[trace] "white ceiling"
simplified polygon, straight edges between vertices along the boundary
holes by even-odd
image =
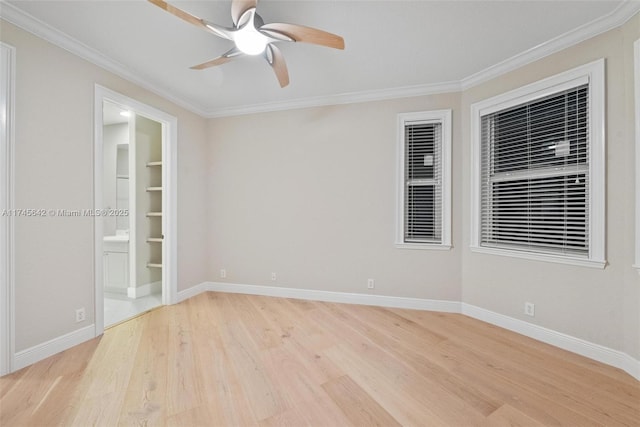
[[[201,71],[189,70],[190,66],[212,59],[230,48],[230,43],[185,22],[145,1],[11,1],[2,14],[17,9],[45,23],[105,56],[118,67],[147,85],[204,115],[214,116],[252,106],[289,103],[335,96],[341,94],[376,93],[412,86],[458,82],[499,63],[586,25],[591,27],[622,9],[621,1],[364,1],[297,0],[291,1],[261,0],[257,10],[266,22],[289,22],[320,28],[343,36],[347,48],[343,51],[305,44],[281,43],[280,47],[286,58],[291,80],[289,87],[281,89],[271,69],[262,57],[245,57],[221,66]],[[206,1],[168,1],[174,5],[195,15],[225,26],[231,26],[230,0]]]

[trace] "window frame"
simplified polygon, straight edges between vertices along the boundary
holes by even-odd
[[[401,249],[416,249],[449,250],[451,246],[451,150],[452,128],[452,109],[447,109],[405,113],[397,114],[397,175],[396,232],[395,247]],[[442,136],[440,150],[441,180],[441,210],[440,214],[441,222],[441,242],[408,242],[404,240],[405,228],[405,199],[406,195],[405,174],[405,159],[406,153],[405,126],[412,123],[440,123]]]
[[[534,260],[598,268],[604,268],[606,264],[605,251],[605,171],[606,162],[605,155],[605,59],[600,59],[592,62],[498,95],[472,104],[471,109],[471,234],[470,251]],[[546,253],[541,250],[531,251],[506,247],[482,246],[481,237],[481,185],[482,157],[481,119],[485,115],[539,99],[585,83],[589,84],[588,116],[589,123],[588,130],[589,140],[588,155],[589,161],[588,176],[589,182],[588,215],[589,229],[588,233],[589,251],[586,257],[569,254]]]

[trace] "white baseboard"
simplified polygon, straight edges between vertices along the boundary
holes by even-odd
[[[58,353],[89,340],[94,338],[95,326],[92,324],[82,328],[16,353],[13,362],[12,371],[16,371]]]
[[[207,291],[211,291],[257,295],[320,301],[388,307],[427,310],[431,311],[460,313],[460,302],[454,301],[422,299],[416,298],[386,296],[369,294],[349,293],[278,287],[214,282],[207,282],[205,286]]]
[[[177,293],[177,303],[206,291],[225,292],[331,302],[445,312],[458,313],[501,327],[623,370],[640,381],[640,361],[623,352],[616,350],[559,332],[472,305],[456,301],[436,300],[364,294],[335,292],[303,289],[215,282],[204,282]],[[15,354],[12,371],[17,370],[81,343],[94,338],[94,325],[90,325]]]
[[[618,367],[626,372],[639,381],[640,381],[640,361],[625,353],[624,352],[621,358],[621,363]]]
[[[537,340],[592,359],[623,370],[640,381],[640,362],[624,352],[619,351],[550,329],[536,325],[472,305],[462,302],[462,314],[518,333]]]
[[[176,303],[179,303],[185,300],[195,296],[199,294],[208,290],[207,287],[208,282],[204,282],[184,290],[178,292],[176,296]]]
[[[162,281],[158,281],[156,282],[150,283],[136,287],[127,287],[127,296],[130,298],[138,298],[153,294],[154,293],[160,293],[162,290]]]
[[[179,302],[206,291],[210,291],[291,298],[310,300],[400,308],[459,313],[521,334],[537,340],[572,352],[623,370],[640,381],[640,361],[623,352],[616,350],[559,332],[462,302],[363,294],[335,292],[266,286],[224,283],[220,282],[205,282],[179,293]]]

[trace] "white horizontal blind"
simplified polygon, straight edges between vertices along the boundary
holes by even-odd
[[[442,159],[441,155],[442,137],[442,123],[406,123],[405,128],[405,172],[404,241],[408,243],[442,243]]]
[[[482,116],[481,121],[481,245],[487,247],[505,247],[537,252],[569,254],[576,256],[589,256],[589,162],[588,83],[540,99]]]

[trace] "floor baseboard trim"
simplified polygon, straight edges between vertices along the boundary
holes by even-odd
[[[320,301],[387,307],[425,310],[456,313],[460,313],[460,303],[456,301],[422,299],[416,298],[387,296],[366,294],[325,291],[292,288],[213,282],[207,282],[205,286],[207,291],[211,291],[257,295]]]
[[[207,287],[208,282],[204,282],[189,288],[178,292],[176,296],[176,303],[179,303],[187,299],[188,299],[208,290]]]
[[[640,361],[625,353],[594,343],[469,304],[456,301],[438,300],[313,290],[267,286],[213,282],[204,282],[179,292],[176,299],[180,302],[207,291],[245,294],[341,303],[412,309],[456,313],[460,313],[566,350],[623,370],[640,381]],[[93,324],[16,353],[13,358],[12,371],[15,371],[94,338],[94,326]]]
[[[12,371],[16,371],[30,365],[89,340],[94,338],[95,325],[91,324],[75,331],[63,335],[48,341],[16,353],[13,362]]]
[[[640,382],[640,361],[625,353],[624,352],[621,358],[621,366],[618,367],[623,370],[636,379]]]
[[[225,283],[219,282],[205,282],[178,293],[179,302],[207,291],[234,293],[331,302],[423,310],[458,313],[486,322],[586,357],[623,370],[636,379],[640,381],[640,361],[625,353],[550,329],[488,310],[477,306],[461,302],[351,293],[325,291],[254,285]]]
[[[162,289],[162,281],[153,282],[136,287],[127,287],[127,296],[130,298],[139,298],[150,295],[154,293],[160,293]]]
[[[533,324],[466,303],[461,303],[462,314],[506,329],[554,346],[586,357],[623,370],[640,381],[640,362],[624,352],[619,351],[575,337],[557,331]]]

